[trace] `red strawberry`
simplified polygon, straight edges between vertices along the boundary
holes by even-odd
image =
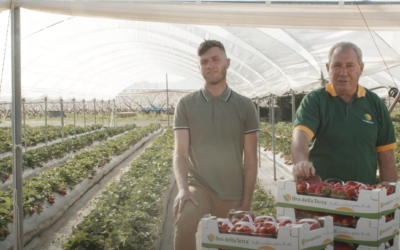
[[[387,189],[387,195],[389,195],[393,194],[393,190],[391,186],[390,185]]]
[[[267,227],[267,234],[274,234],[276,230],[276,227],[273,225],[271,225]]]
[[[345,227],[350,227],[352,220],[353,219],[349,217],[345,217],[347,218],[344,218],[342,222]]]

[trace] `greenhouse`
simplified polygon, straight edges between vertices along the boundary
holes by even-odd
[[[222,41],[231,62],[227,75],[227,82],[232,90],[251,99],[256,107],[260,124],[258,135],[258,178],[251,209],[259,215],[290,216],[278,205],[286,203],[277,197],[280,179],[293,180],[290,146],[296,109],[304,95],[330,82],[326,67],[329,49],[338,42],[349,41],[361,47],[365,67],[358,84],[378,94],[390,111],[397,139],[400,127],[398,93],[400,82],[400,1],[336,1],[300,0],[296,1],[164,0],[147,1],[139,0],[106,1],[100,0],[0,0],[0,160],[0,249],[173,249],[174,223],[171,212],[177,188],[172,170],[172,153],[174,149],[173,118],[176,106],[180,98],[201,88],[205,82],[199,70],[198,46],[206,39]],[[396,206],[390,212],[396,223],[387,237],[381,228],[381,237],[373,242],[344,238],[343,242],[359,245],[358,249],[397,249],[399,242],[399,212]],[[198,249],[213,249],[214,239],[205,245],[200,225],[197,235]],[[289,250],[294,248],[260,246],[247,248],[238,245],[236,249],[262,249]],[[397,170],[400,174],[400,148],[398,140],[395,154]],[[150,85],[146,80],[158,75],[161,83]],[[335,249],[333,241],[326,241],[321,249]],[[175,84],[174,75],[184,80],[181,84]],[[378,215],[389,216],[389,210]],[[342,215],[355,215],[346,210]],[[400,196],[391,205],[400,203]]]

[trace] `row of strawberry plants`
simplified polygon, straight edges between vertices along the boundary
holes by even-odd
[[[168,129],[164,134],[155,140],[152,145],[138,158],[134,161],[128,171],[123,174],[119,180],[110,184],[97,200],[95,207],[83,220],[77,227],[73,229],[72,235],[68,236],[62,245],[63,249],[154,249],[154,242],[162,236],[158,225],[160,216],[163,210],[163,194],[168,188],[172,171],[173,131]]]
[[[285,164],[292,164],[291,161],[291,143],[290,139],[283,137],[275,137],[275,152],[277,153],[281,153],[283,158],[286,160]],[[269,131],[261,130],[260,133],[260,145],[266,149],[264,150],[272,150],[272,136],[270,132]]]
[[[90,145],[95,141],[99,141],[107,139],[108,137],[116,135],[135,128],[137,126],[134,124],[129,124],[121,126],[114,128],[105,128],[105,129],[96,131],[92,133],[68,139],[61,142],[31,150],[23,153],[23,170],[30,168],[43,167],[43,164],[50,160],[54,159],[58,159],[64,157],[68,153],[72,151],[75,152],[78,150]],[[12,156],[0,158],[0,181],[4,182],[9,178],[12,173]]]
[[[41,126],[35,127],[26,126],[26,143],[28,147],[37,145],[39,143],[44,143],[46,139],[45,138],[45,126]],[[11,127],[7,127],[0,130],[0,153],[11,151],[12,147],[12,132]],[[62,137],[62,131],[61,126],[57,126],[47,125],[47,134],[48,142]],[[63,129],[64,136],[66,137],[74,134],[74,125],[66,125]],[[99,129],[103,126],[101,125],[91,125],[86,127],[86,132],[88,132]],[[76,134],[86,133],[84,127],[76,126]],[[24,131],[22,131],[22,136],[23,136],[22,140],[25,146],[25,139],[24,135],[25,135]]]
[[[290,139],[292,136],[293,130],[292,123],[290,122],[286,122],[280,121],[282,122],[278,122],[274,125],[275,135],[279,137],[285,137]],[[265,122],[261,122],[260,125],[260,130],[267,131],[271,133],[272,135],[272,124]]]
[[[253,194],[253,198],[251,207],[250,211],[256,212],[259,215],[266,215],[271,214],[276,217],[276,201],[274,196],[271,191],[272,190],[264,190],[261,186],[261,184],[258,180]]]
[[[36,212],[41,213],[44,209],[43,205],[47,201],[50,203],[55,203],[55,192],[67,196],[67,188],[74,189],[75,186],[87,178],[92,179],[96,173],[96,169],[101,167],[110,162],[112,156],[116,156],[128,150],[133,145],[140,141],[144,137],[160,128],[160,124],[150,124],[148,126],[131,131],[117,138],[109,140],[98,145],[92,149],[83,151],[67,161],[66,163],[44,171],[32,178],[23,181],[23,211],[24,215],[32,214]],[[13,194],[13,189],[10,187],[5,190],[0,190],[0,240],[4,240],[9,233],[8,229],[8,225],[12,220],[12,204],[10,204]]]

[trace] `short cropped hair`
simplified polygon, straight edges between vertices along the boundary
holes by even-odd
[[[210,49],[214,47],[217,47],[221,49],[224,53],[226,56],[226,52],[224,46],[220,41],[214,40],[204,40],[199,46],[197,52],[198,56],[200,56],[207,52]]]
[[[338,43],[337,43],[333,46],[331,48],[329,52],[329,60],[328,65],[330,65],[331,61],[331,59],[332,55],[335,50],[335,49],[339,48],[346,49],[354,49],[358,57],[358,60],[360,65],[363,64],[362,56],[362,52],[360,48],[356,45],[350,42],[340,42]]]

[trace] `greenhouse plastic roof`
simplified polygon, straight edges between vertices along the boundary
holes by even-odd
[[[319,86],[327,76],[325,65],[329,48],[339,41],[350,41],[356,43],[364,53],[365,70],[359,83],[369,88],[400,85],[400,3],[372,3],[355,5],[353,1],[327,4],[310,3],[306,4],[293,3],[288,5],[259,3],[207,2],[159,1],[154,2],[130,1],[109,2],[105,1],[55,1],[25,0],[14,2],[25,9],[21,9],[22,65],[22,96],[28,100],[36,100],[44,97],[69,99],[104,100],[112,99],[129,85],[155,75],[168,73],[182,76],[197,83],[203,83],[198,67],[197,47],[205,39],[214,39],[222,41],[231,60],[231,66],[228,72],[228,84],[236,91],[250,97],[263,97],[271,93],[280,96],[291,90],[298,92],[309,91]],[[11,55],[10,30],[6,28],[9,20],[9,1],[0,1],[0,36],[0,64],[6,51],[0,98],[4,101],[11,101]],[[387,89],[381,89],[381,95],[387,95]],[[4,50],[7,32],[7,45]]]

